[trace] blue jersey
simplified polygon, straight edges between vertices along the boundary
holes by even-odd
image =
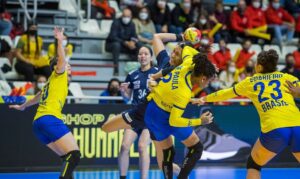
[[[157,57],[157,67],[160,69],[164,69],[170,67],[169,60],[170,62],[170,58],[166,50],[162,50],[157,56],[156,59]]]
[[[129,73],[126,78],[125,82],[129,82],[129,88],[132,89],[132,104],[135,105],[136,105],[141,102],[143,98],[147,95],[149,91],[147,83],[148,83],[148,80],[151,74],[154,74],[158,72],[159,71],[158,68],[154,67],[151,67],[150,69],[146,71],[142,71],[139,69]]]

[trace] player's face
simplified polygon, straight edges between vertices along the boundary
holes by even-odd
[[[210,79],[205,76],[201,75],[202,76],[197,76],[197,77],[193,75],[191,75],[191,79],[192,85],[197,85],[201,88],[203,88],[207,87],[211,80],[213,80],[213,78]]]
[[[145,48],[147,47],[143,47],[139,50],[138,59],[138,60],[141,65],[141,66],[145,66],[150,65],[152,59],[151,56],[149,49]]]
[[[178,44],[174,49],[171,54],[170,63],[170,64],[174,66],[178,66],[182,63],[181,52],[182,54],[182,49]]]
[[[257,73],[261,73],[263,70],[263,66],[257,63],[256,62],[255,69],[256,74]]]
[[[66,68],[68,76],[69,75],[71,75],[71,68],[70,64],[67,63]]]

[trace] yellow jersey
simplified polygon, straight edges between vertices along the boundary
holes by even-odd
[[[37,112],[34,118],[34,120],[46,115],[52,115],[60,119],[62,119],[62,114],[61,112],[63,107],[65,103],[66,98],[68,94],[68,86],[67,71],[61,74],[58,74],[54,71],[53,71],[46,84],[42,89],[39,105]]]
[[[278,128],[291,127],[296,126],[300,126],[300,113],[298,108],[295,103],[293,96],[287,92],[288,90],[285,85],[286,81],[290,81],[294,83],[294,84],[300,82],[297,78],[291,75],[279,72],[272,72],[274,73],[260,74],[256,74],[252,77],[249,77],[237,84],[232,88],[227,89],[216,92],[207,96],[206,99],[207,102],[212,102],[224,100],[229,99],[236,96],[243,96],[247,97],[251,99],[259,114],[260,118],[261,129],[263,133],[265,133]]]
[[[35,39],[34,41],[30,40],[28,41],[27,35],[22,35],[20,38],[19,42],[18,40],[17,48],[22,50],[22,55],[26,58],[32,61],[33,63],[36,60],[38,60],[41,52],[42,52],[43,40],[40,36],[37,37],[38,43],[38,47],[37,47]],[[36,55],[36,52],[38,49],[40,53]],[[30,49],[28,49],[28,42],[29,44]]]
[[[181,65],[177,67],[170,73],[163,78],[147,97],[147,101],[153,100],[159,108],[165,111],[170,113],[170,118],[169,122],[171,126],[179,127],[194,126],[202,124],[200,119],[189,119],[182,117],[184,111],[192,96],[192,89],[191,76],[193,68],[193,64],[192,59],[195,54],[199,53],[198,51],[190,47],[184,47],[182,54],[182,57],[184,61]]]

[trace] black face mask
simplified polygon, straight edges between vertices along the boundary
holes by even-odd
[[[252,73],[253,71],[253,67],[248,66],[247,65],[245,69],[247,73]]]
[[[28,31],[29,35],[35,36],[36,34],[37,36],[37,30],[30,30]]]
[[[289,69],[293,68],[294,66],[294,64],[292,63],[286,63],[286,67]]]
[[[237,8],[239,9],[237,10],[240,15],[244,15],[245,10],[241,8]]]
[[[109,91],[110,93],[111,94],[116,94],[120,91],[118,90],[120,89],[113,87],[112,88],[111,87]]]

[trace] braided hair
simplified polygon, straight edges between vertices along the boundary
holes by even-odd
[[[203,75],[204,76],[208,78],[211,78],[215,76],[217,71],[216,70],[215,66],[209,61],[207,56],[206,53],[201,52],[197,54],[193,57],[193,61],[194,67],[193,72],[194,76],[198,77]]]

